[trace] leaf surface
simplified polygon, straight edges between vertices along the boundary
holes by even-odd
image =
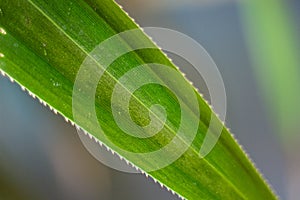
[[[109,0],[66,0],[62,1],[56,0],[49,1],[39,0],[0,0],[0,25],[2,29],[0,37],[0,69],[38,98],[72,122],[77,122],[77,125],[120,155],[161,183],[181,196],[188,199],[277,199],[225,126],[217,143],[211,152],[204,158],[199,158],[199,151],[207,132],[211,118],[217,118],[204,99],[193,89],[201,113],[200,118],[194,112],[195,107],[189,103],[190,99],[186,97],[185,88],[178,88],[180,96],[184,101],[184,107],[180,103],[180,99],[173,94],[171,90],[158,84],[148,84],[132,92],[127,88],[135,84],[129,82],[129,86],[124,85],[119,81],[124,74],[138,66],[148,63],[158,63],[167,66],[171,69],[178,70],[158,48],[156,48],[142,31],[135,37],[135,42],[152,44],[154,48],[132,51],[121,56],[117,59],[106,69],[96,58],[93,61],[98,70],[103,70],[103,74],[97,85],[94,98],[95,102],[94,106],[101,129],[92,121],[90,114],[85,112],[84,102],[89,102],[88,96],[80,95],[80,101],[84,109],[77,111],[80,123],[74,120],[72,102],[74,84],[80,67],[97,45],[116,34],[128,30],[139,28],[117,4]],[[146,126],[154,119],[159,122],[164,122],[159,109],[155,111],[152,106],[157,103],[164,107],[167,117],[164,125],[158,133],[146,138],[140,138],[129,135],[119,127],[115,120],[111,106],[111,101],[114,89],[117,84],[132,95],[129,104],[129,108],[119,107],[121,113],[128,108],[132,122],[141,126]],[[187,120],[198,123],[197,133],[191,145],[186,146],[186,151],[175,161],[160,169],[152,171],[147,170],[161,165],[164,161],[164,156],[160,159],[150,159],[132,155],[125,152],[145,153],[157,151],[172,142],[175,137],[179,147],[186,145],[186,138],[175,135],[180,128],[181,113],[186,113]],[[166,82],[174,87],[183,78],[182,74],[178,71],[178,77],[171,77],[159,71],[149,69],[144,71],[136,80],[144,80],[148,79]],[[131,48],[131,44],[125,40],[108,47],[112,53],[122,48]],[[165,158],[174,156],[172,151],[166,151]],[[109,57],[99,58],[104,62]],[[89,87],[87,78],[84,87]],[[223,125],[219,120],[215,126]],[[214,129],[209,130],[214,134]],[[151,133],[145,132],[146,136]],[[185,128],[188,129],[188,122]]]

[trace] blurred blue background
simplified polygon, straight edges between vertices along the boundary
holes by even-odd
[[[192,0],[182,1],[160,0],[134,0],[128,1],[120,0],[118,1],[141,26],[153,26],[170,28],[185,33],[199,42],[208,52],[216,63],[223,77],[227,94],[227,116],[226,123],[280,197],[287,200],[297,199],[300,195],[299,187],[300,183],[300,158],[298,153],[300,149],[300,138],[298,124],[299,99],[300,77],[299,59],[300,51],[300,2],[296,0],[285,1],[275,0],[258,1],[210,0]],[[56,115],[26,94],[15,84],[11,84],[7,78],[0,76],[0,193],[7,199],[86,199],[91,200],[102,199],[107,200],[128,199],[132,200],[145,199],[178,199],[140,174],[128,174],[108,168],[93,158],[82,145],[75,129],[64,121],[62,117]],[[192,72],[185,71],[190,79],[197,85],[197,80],[193,80]]]

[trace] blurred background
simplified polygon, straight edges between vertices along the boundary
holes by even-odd
[[[141,26],[153,26],[170,28],[185,33],[199,42],[208,52],[216,63],[223,77],[227,94],[227,116],[226,123],[280,197],[288,200],[299,199],[300,193],[300,137],[299,132],[300,72],[299,60],[300,50],[300,0],[191,0],[180,1],[168,0],[118,0],[124,8]],[[128,174],[108,168],[92,157],[82,145],[75,129],[65,122],[62,117],[55,115],[37,101],[28,96],[15,84],[11,84],[7,78],[0,76],[0,199],[81,199],[94,200],[99,199],[109,200],[126,199],[130,200],[173,199],[178,198],[139,174]],[[193,80],[192,72],[185,70],[188,76],[197,86],[197,80]]]

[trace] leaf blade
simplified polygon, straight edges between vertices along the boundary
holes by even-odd
[[[0,65],[3,70],[32,92],[55,108],[66,117],[73,121],[71,102],[73,84],[79,67],[86,56],[97,44],[116,33],[115,31],[125,30],[134,26],[128,17],[123,16],[124,25],[117,28],[111,25],[116,23],[98,15],[83,1],[66,1],[62,4],[54,1],[49,5],[42,1],[22,1],[22,3],[3,1],[3,13],[8,16],[1,17],[0,24],[4,26],[8,33],[0,40],[1,50],[5,56]],[[273,194],[264,183],[244,154],[235,143],[227,129],[223,129],[221,137],[215,149],[204,159],[200,160],[197,153],[209,123],[211,111],[204,100],[198,95],[199,104],[202,109],[199,133],[191,147],[182,157],[166,168],[149,173],[173,190],[190,199],[197,199],[201,197],[205,199],[215,199],[219,198],[228,199],[274,198]],[[125,60],[132,65],[140,63],[141,59],[145,61],[156,61],[174,67],[158,49],[157,51],[128,54],[123,60],[116,61],[115,66],[121,66]],[[116,13],[120,13],[120,9],[112,2],[108,1],[102,4],[96,1],[100,13],[106,13],[103,5],[108,5]],[[150,140],[147,146],[140,142],[141,148],[152,149]],[[19,46],[22,51],[18,52],[11,47],[17,42]],[[68,13],[71,4],[75,12],[74,16]],[[30,55],[31,61],[24,62],[24,55]],[[18,16],[12,16],[15,10],[23,12]],[[33,77],[30,81],[21,74],[24,73]],[[42,76],[36,77],[36,71],[41,70]],[[84,29],[82,38],[78,36],[82,29]],[[54,86],[58,82],[61,87]],[[36,66],[34,71],[31,66]],[[199,171],[199,166],[204,172]],[[91,132],[94,136],[98,134]],[[43,93],[45,87],[47,91]],[[89,26],[84,25],[86,22]]]

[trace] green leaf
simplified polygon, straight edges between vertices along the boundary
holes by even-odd
[[[252,1],[240,3],[242,16],[247,41],[252,58],[254,71],[267,106],[268,112],[272,121],[275,121],[277,133],[281,134],[282,139],[291,140],[298,136],[297,132],[298,126],[297,114],[300,110],[299,102],[300,100],[299,85],[300,83],[298,53],[296,40],[297,36],[296,29],[293,23],[292,12],[290,12],[288,7],[289,3],[285,1],[281,0],[270,1],[263,1],[256,0]],[[270,5],[268,11],[265,10],[266,5]],[[268,77],[263,75],[268,73]],[[275,96],[278,98],[271,98]]]
[[[98,44],[116,34],[128,30],[138,28],[136,24],[129,18],[117,4],[110,0],[66,0],[62,1],[56,0],[49,1],[41,0],[0,0],[0,24],[1,28],[0,43],[0,69],[48,106],[58,112],[73,123],[75,121],[79,127],[87,132],[136,166],[145,171],[153,178],[181,196],[188,199],[277,199],[225,126],[217,143],[209,154],[203,158],[198,155],[209,127],[211,118],[217,118],[204,99],[197,93],[165,55],[157,48],[151,48],[132,51],[121,56],[117,59],[104,71],[98,84],[95,88],[96,92],[92,99],[80,93],[82,87],[74,87],[79,90],[78,102],[83,109],[76,110],[76,120],[74,119],[73,100],[73,88],[80,68]],[[123,107],[122,100],[117,108],[122,113],[129,109],[131,120],[141,126],[146,126],[153,121],[166,123],[156,135],[146,138],[141,138],[128,135],[120,128],[115,120],[111,104],[114,89],[117,85],[122,88],[132,96],[129,103],[129,108]],[[149,67],[132,80],[141,81],[151,79],[168,83],[175,88],[178,84],[186,88],[178,88],[179,98],[168,88],[157,84],[148,84],[131,93],[129,88],[135,85],[134,81],[129,82],[129,86],[124,86],[120,80],[123,75],[136,67],[147,63],[159,63],[177,71],[176,77]],[[177,160],[162,168],[157,167],[162,165],[168,157],[172,157],[174,152],[166,151],[164,157],[151,159],[144,157],[136,156],[146,152],[153,152],[162,148],[174,140],[177,147],[175,151],[185,148],[187,149]],[[186,134],[192,131],[188,123],[196,122],[198,126],[191,145],[185,146],[189,139],[176,135],[182,121],[181,116],[183,112],[187,118],[185,126]],[[133,46],[125,39],[121,37],[119,42],[107,47],[106,51],[114,53],[121,49],[131,48]],[[85,103],[95,99],[94,107],[101,129],[94,123],[90,113],[86,111]],[[134,43],[151,44],[155,47],[141,30],[135,37]],[[195,111],[196,107],[192,104],[192,100],[185,91],[190,89],[196,94],[197,106],[201,113],[200,118]],[[108,61],[108,57],[96,59],[92,58],[96,70],[104,70],[103,62]],[[93,82],[86,77],[81,80],[83,89],[92,87]],[[163,106],[167,115],[165,120],[163,111],[159,108],[151,106],[158,103]],[[213,126],[223,126],[222,122],[218,121]],[[209,131],[218,136],[213,127]],[[160,168],[153,171],[147,169]],[[126,152],[136,152],[133,155]],[[151,134],[145,130],[145,134]],[[156,124],[154,128],[160,126]]]

